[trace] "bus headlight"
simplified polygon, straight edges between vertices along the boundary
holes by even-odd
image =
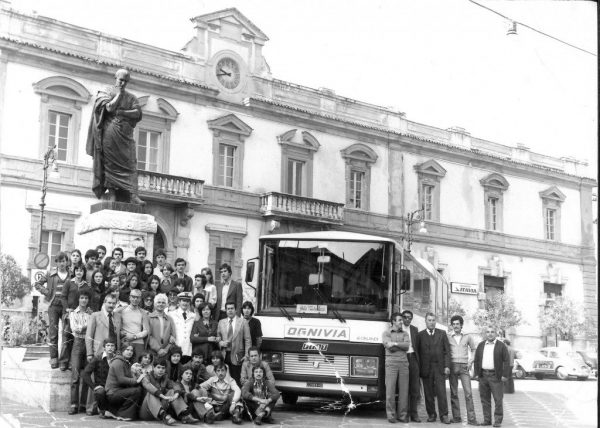
[[[262,358],[262,360],[268,363],[270,367],[273,372],[280,372],[283,370],[282,357],[282,353],[264,352]]]
[[[360,377],[367,377],[378,378],[378,357],[374,357],[353,356],[351,359],[351,376]]]

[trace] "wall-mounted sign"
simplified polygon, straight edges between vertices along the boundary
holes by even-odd
[[[475,284],[471,284],[456,282],[451,282],[451,289],[452,293],[467,294],[473,295],[477,295],[478,291],[478,286]]]

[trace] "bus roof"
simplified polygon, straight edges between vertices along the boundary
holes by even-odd
[[[307,232],[283,234],[271,235],[264,235],[260,237],[260,240],[274,239],[275,240],[320,240],[343,241],[375,242],[387,242],[397,244],[395,240],[385,237],[342,231],[317,231],[315,232]]]

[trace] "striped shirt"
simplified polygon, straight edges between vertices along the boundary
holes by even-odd
[[[80,305],[76,309],[69,314],[69,318],[70,324],[72,331],[73,336],[81,339],[85,339],[87,327],[90,317],[92,312],[90,308],[86,308],[86,310],[82,311]]]

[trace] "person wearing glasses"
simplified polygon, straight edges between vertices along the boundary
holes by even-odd
[[[418,340],[418,330],[416,326],[411,325],[413,318],[413,313],[408,310],[404,310],[402,313],[403,330],[408,334],[410,344],[408,349],[406,352],[409,365],[409,413],[411,421],[418,423],[421,422],[418,413],[418,406],[421,398],[420,394],[421,384],[419,367]]]

